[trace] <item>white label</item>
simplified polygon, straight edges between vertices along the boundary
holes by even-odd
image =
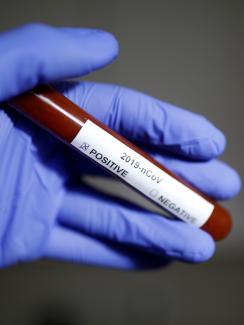
[[[87,120],[71,144],[78,149],[84,154],[117,176],[121,178],[126,182],[175,216],[198,227],[203,226],[210,216],[214,208],[213,204],[209,202],[182,183],[171,176],[126,145],[89,120]]]

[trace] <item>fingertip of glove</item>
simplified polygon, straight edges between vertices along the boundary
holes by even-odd
[[[202,154],[203,158],[210,159],[214,158],[220,155],[224,152],[226,145],[226,138],[222,131],[221,131],[211,122],[204,116],[200,115],[196,116],[199,120],[199,125],[201,125],[201,127],[199,127],[199,136],[198,140],[201,154]]]
[[[241,191],[242,181],[240,176],[236,170],[224,162],[217,159],[215,159],[208,162],[204,163],[206,166],[202,165],[204,169],[202,176],[202,180],[197,182],[191,183],[196,186],[206,194],[211,197],[215,200],[228,200],[236,196]],[[199,170],[197,168],[196,173],[199,174]]]
[[[117,53],[119,48],[119,44],[117,38],[116,39],[115,35],[108,31],[100,29],[91,29],[92,32],[102,38],[109,44],[110,44],[111,48],[113,48],[116,52]]]
[[[218,197],[219,200],[227,200],[232,198],[239,194],[240,191],[242,186],[242,181],[240,176],[236,170],[229,166],[227,166],[226,173],[221,175],[223,176],[220,182],[222,186],[222,190],[221,192],[219,191],[221,194]],[[228,170],[228,174],[227,172]]]
[[[202,230],[195,227],[195,226],[183,223],[179,223],[181,229],[180,234],[181,232],[180,246],[173,249],[173,251],[171,247],[170,251],[166,251],[167,256],[171,256],[170,257],[180,261],[192,263],[200,263],[208,261],[213,255],[215,251],[215,245],[214,241],[211,236]]]
[[[218,129],[216,128],[215,132],[211,139],[212,140],[213,148],[213,156],[215,157],[220,155],[224,152],[226,145],[226,138],[224,134]]]
[[[216,129],[215,133],[212,135],[208,137],[201,138],[187,142],[180,146],[180,151],[182,152],[187,156],[194,159],[205,160],[209,160],[215,158],[219,156],[224,152],[226,145],[226,139],[222,132]]]
[[[221,155],[224,151],[226,147],[226,138],[222,131],[221,131],[205,118],[204,118],[207,124],[208,124],[209,134],[206,138],[201,141],[201,138],[199,141],[200,146],[202,143],[202,154],[203,158],[207,159],[212,159]]]
[[[107,31],[100,29],[85,28],[73,27],[60,27],[59,29],[64,32],[69,33],[76,37],[82,41],[83,41],[83,45],[86,45],[88,49],[94,50],[96,55],[101,57],[105,56],[105,57],[109,62],[117,58],[119,51],[119,45],[118,41],[115,36],[111,33]],[[85,39],[89,39],[89,43],[85,44],[84,41]]]
[[[199,229],[197,229],[196,236],[192,235],[186,244],[186,248],[185,253],[183,257],[187,261],[194,263],[200,263],[208,261],[214,254],[215,250],[215,243],[211,236],[205,232]]]
[[[110,61],[112,61],[116,59],[119,53],[119,43],[115,36],[111,33],[107,31],[98,29],[94,29],[96,30],[93,30],[93,33],[98,35],[102,40],[107,50],[107,54]]]

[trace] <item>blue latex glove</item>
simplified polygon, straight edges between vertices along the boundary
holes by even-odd
[[[2,104],[0,110],[0,239],[1,245],[0,266],[46,257],[88,264],[121,268],[144,268],[160,266],[170,259],[197,262],[207,261],[214,253],[214,242],[208,234],[192,226],[180,221],[166,219],[128,203],[100,194],[77,181],[79,175],[83,172],[97,173],[98,169],[93,164],[10,108]],[[236,195],[240,187],[239,177],[233,169],[215,158],[224,151],[225,141],[223,134],[204,118],[138,92],[118,86],[82,82],[80,83],[60,83],[55,86],[77,104],[86,108],[88,112],[129,139],[143,146],[162,163],[205,193],[217,199],[227,199]],[[118,44],[112,35],[98,30],[67,28],[54,28],[42,25],[30,25],[0,34],[0,101],[2,102],[33,87],[39,83],[48,83],[71,77],[82,76],[111,62],[118,54]]]

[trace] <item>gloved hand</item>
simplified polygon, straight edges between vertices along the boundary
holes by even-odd
[[[207,261],[214,253],[214,242],[208,234],[192,226],[180,221],[167,219],[131,204],[98,193],[78,181],[79,175],[83,172],[97,173],[98,169],[89,161],[4,104],[0,106],[0,241],[1,245],[0,266],[6,266],[21,261],[27,261],[45,257],[96,265],[120,268],[145,268],[159,266],[172,259],[195,262]],[[167,167],[213,198],[220,199],[227,199],[236,195],[240,187],[239,177],[233,169],[215,158],[224,151],[225,141],[223,134],[204,118],[138,92],[114,85],[81,82],[79,83],[59,83],[54,85],[73,101],[110,127],[131,140],[145,146],[150,153]],[[54,28],[43,25],[27,25],[15,30],[0,34],[0,103],[31,88],[40,83],[48,83],[67,78],[81,76],[104,66],[114,60],[118,52],[117,42],[112,35],[98,30],[67,28]]]

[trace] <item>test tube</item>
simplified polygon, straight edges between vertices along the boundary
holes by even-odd
[[[216,202],[202,193],[184,180],[174,174],[142,150],[120,135],[103,124],[49,85],[42,85],[33,89],[10,100],[8,104],[40,126],[48,131],[56,137],[87,157],[112,174],[139,192],[165,210],[174,216],[206,231],[216,240],[224,239],[230,232],[232,225],[230,214],[226,209]]]

